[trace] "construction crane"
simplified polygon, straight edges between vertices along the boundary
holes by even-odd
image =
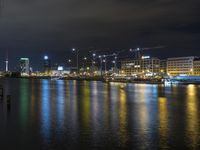
[[[107,58],[110,57],[114,57],[114,60],[112,62],[114,65],[114,72],[116,71],[117,63],[118,55],[124,52],[126,52],[129,50],[127,49],[122,49],[124,50],[120,50],[115,52],[111,54],[107,54],[99,55],[98,57],[100,60],[100,66],[101,76],[102,74],[102,70],[103,72],[102,68],[103,62],[105,65],[105,73],[106,75],[107,67]],[[135,54],[135,59],[140,59],[141,57],[141,51],[145,50],[156,49],[160,49],[165,47],[163,46],[158,46],[154,47],[149,47],[141,48],[129,49],[130,52],[134,52]],[[96,57],[97,57],[96,51],[97,52],[101,52],[109,49],[98,49],[100,50],[89,51],[93,53],[92,56],[93,54],[93,58]]]
[[[163,46],[156,46],[158,47],[153,47],[139,48],[131,49],[128,51],[133,52],[135,53],[135,57],[136,59],[140,59],[141,57],[141,51],[145,50],[156,49],[160,49],[165,47]]]
[[[106,70],[104,71],[106,75],[107,71],[107,58],[110,57],[114,57],[114,60],[112,62],[114,65],[114,73],[116,73],[117,63],[117,59],[119,54],[127,50],[124,49],[119,51],[118,51],[111,54],[104,55],[106,54],[102,55],[99,55],[100,60],[100,64],[101,76],[102,74],[102,66],[104,62],[105,66],[104,68]]]
[[[100,67],[101,77],[103,75],[102,70],[103,72],[102,68],[103,70],[102,66],[104,61],[105,67],[104,66],[105,71],[105,75],[107,71],[107,57],[115,56],[112,54],[107,55],[103,54],[105,55],[99,55],[98,57],[100,60]]]

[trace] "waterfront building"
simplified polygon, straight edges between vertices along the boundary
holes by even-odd
[[[29,75],[30,71],[29,64],[29,58],[20,58],[20,71],[21,75]]]
[[[80,66],[79,74],[82,76],[94,76],[99,75],[101,74],[99,68],[97,66],[96,62],[92,60],[88,60],[88,57],[87,59],[84,58],[83,62],[82,60],[82,66]]]
[[[193,65],[193,70],[194,76],[200,76],[200,59],[198,58],[194,60]]]
[[[167,60],[160,60],[160,72],[165,75],[166,73],[167,75]]]
[[[171,76],[188,75],[186,76],[190,75],[193,75],[193,62],[195,57],[193,56],[189,56],[191,57],[182,57],[168,58],[167,61],[167,74]]]
[[[159,74],[161,70],[160,69],[160,59],[156,58],[151,58],[148,56],[144,56],[139,59],[127,60],[121,61],[121,71],[120,71],[122,75],[129,76],[153,76]]]
[[[51,75],[54,76],[62,76],[69,75],[71,71],[71,68],[69,67],[65,67],[61,65],[56,66],[52,67],[51,71]]]

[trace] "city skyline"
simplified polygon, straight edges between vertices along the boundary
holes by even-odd
[[[30,59],[30,66],[33,70],[34,71],[42,71],[43,69],[43,61],[45,56],[46,56],[52,61],[52,65],[61,65],[69,67],[76,67],[76,54],[72,51],[73,47],[71,50],[61,51],[56,52],[56,51],[52,52],[52,51],[40,51],[35,55],[36,59],[34,59],[34,57],[32,53],[26,52],[25,53],[20,55],[20,56],[17,55],[13,56],[13,53],[8,53],[10,52],[6,51],[4,56],[5,57],[1,56],[2,60],[0,64],[0,69],[1,71],[5,71],[6,67],[6,60],[10,61],[9,62],[8,69],[11,71],[18,71],[19,64],[19,60],[22,58],[26,58]],[[97,49],[91,48],[81,48],[79,54],[80,52],[79,62],[81,65],[84,61],[84,58],[90,58],[86,61],[88,62],[92,57],[92,53],[90,52],[94,52],[97,56],[96,57],[96,62],[100,61],[98,57],[99,55],[110,54],[112,55],[118,52],[120,55],[118,58],[119,61],[135,59],[135,53],[130,51],[133,49],[113,50],[106,48]],[[144,48],[148,50],[144,50],[140,51],[142,57],[143,56],[148,56],[157,58],[165,60],[168,58],[179,57],[196,56],[194,55],[176,55],[166,56],[164,57],[158,53],[156,55],[156,51],[161,50],[165,48],[164,46],[161,46],[157,48],[156,47]],[[113,59],[114,61],[114,56],[108,58],[111,63]],[[196,57],[200,57],[200,52],[198,56],[197,54]],[[54,53],[58,53],[55,56]],[[69,62],[70,59],[70,64]]]

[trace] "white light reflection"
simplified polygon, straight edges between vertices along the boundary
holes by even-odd
[[[131,100],[133,107],[131,111],[133,124],[132,129],[136,134],[138,142],[143,143],[139,148],[142,149],[146,149],[149,147],[151,139],[152,139],[153,133],[155,129],[157,119],[157,100],[158,96],[157,85],[143,84],[131,84],[133,85],[128,84],[128,90],[129,96],[128,94],[129,99],[133,99]]]
[[[62,129],[64,125],[64,108],[65,104],[64,101],[65,103],[64,94],[64,80],[57,80],[56,83],[56,90],[57,88],[56,96],[57,94],[56,102],[57,118],[57,127],[59,131],[62,131]]]
[[[43,136],[45,141],[48,142],[50,138],[50,95],[49,91],[50,87],[49,89],[50,83],[49,85],[49,80],[42,80],[41,93],[42,91],[41,104],[41,128],[42,136]]]

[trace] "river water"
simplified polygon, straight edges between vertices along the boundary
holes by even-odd
[[[4,97],[0,104],[0,149],[5,150],[10,149],[25,150],[53,149],[57,150],[64,149],[200,149],[200,86],[196,85],[173,85],[135,84],[113,83],[104,83],[97,81],[75,81],[59,80],[53,81],[49,80],[23,79],[0,79],[0,83],[4,88]],[[7,105],[6,99],[7,95],[11,95],[11,106]]]

